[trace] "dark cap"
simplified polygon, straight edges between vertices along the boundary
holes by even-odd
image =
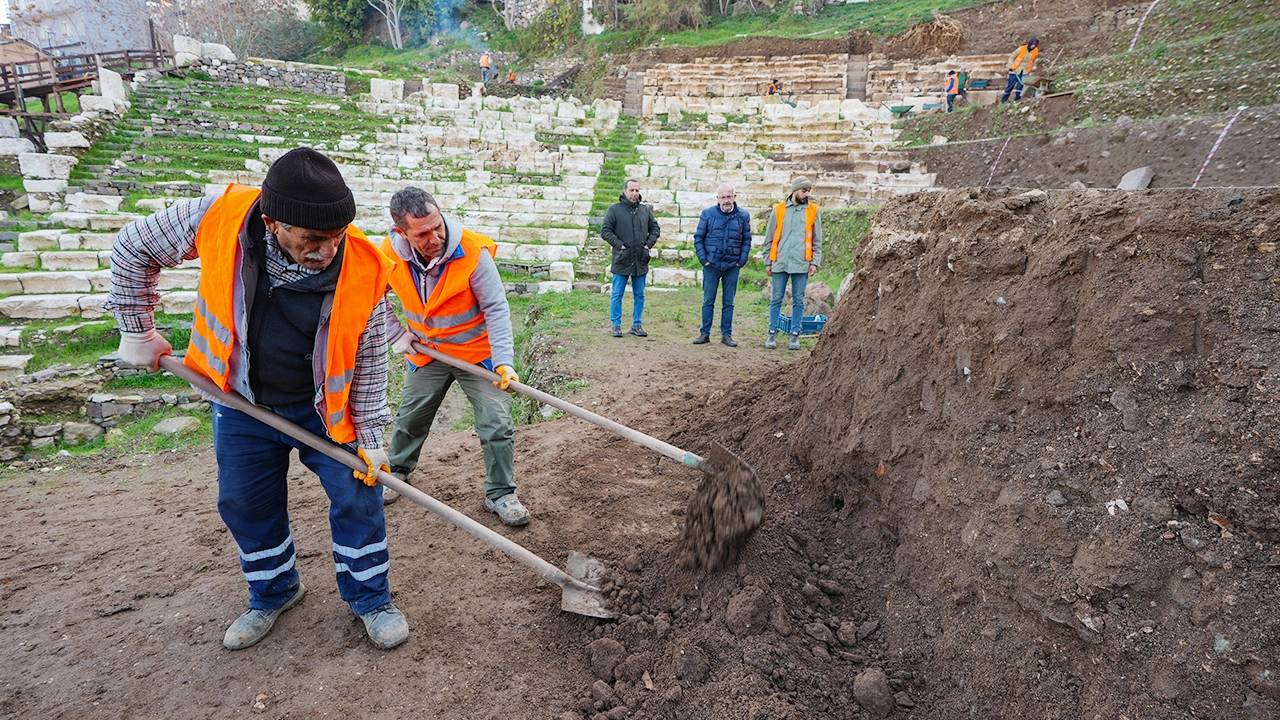
[[[311,148],[301,147],[285,153],[269,169],[263,182],[260,203],[261,212],[269,218],[289,225],[312,230],[335,230],[347,226],[355,218],[356,210],[353,196],[333,161],[323,154]]]

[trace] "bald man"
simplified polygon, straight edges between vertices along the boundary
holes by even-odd
[[[700,333],[694,344],[709,344],[717,290],[723,285],[721,324],[721,343],[729,347],[737,347],[732,335],[734,304],[741,269],[748,261],[752,240],[749,214],[736,204],[736,192],[730,184],[723,184],[716,189],[717,204],[702,211],[694,237],[696,253],[703,269],[704,298]]]

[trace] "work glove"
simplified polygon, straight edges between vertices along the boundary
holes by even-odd
[[[147,368],[151,370],[158,370],[158,362],[160,357],[172,354],[172,348],[169,342],[153,328],[142,333],[122,332],[118,353],[120,360],[130,365]]]
[[[520,378],[516,373],[513,368],[507,365],[500,365],[495,369],[501,380],[492,383],[497,387],[502,390],[510,392],[509,387],[510,383],[515,382],[519,382]]]
[[[392,349],[399,354],[416,354],[412,347],[415,336],[411,331],[406,330],[402,330],[402,332],[392,343]]]
[[[367,473],[362,473],[358,471],[353,471],[353,475],[369,486],[374,486],[378,484],[378,474],[382,469],[390,473],[390,463],[388,454],[384,448],[369,448],[359,447],[357,453],[361,460],[365,462],[368,467]]]

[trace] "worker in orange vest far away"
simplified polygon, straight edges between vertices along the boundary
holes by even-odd
[[[822,250],[822,226],[817,203],[809,199],[813,185],[804,175],[793,179],[787,199],[777,204],[769,217],[765,238],[765,268],[772,285],[768,334],[765,347],[771,349],[776,348],[776,338],[781,326],[781,307],[789,281],[792,293],[792,316],[788,349],[799,350],[804,307],[804,297],[809,277],[815,274],[821,262]]]
[[[357,206],[336,165],[325,155],[306,147],[285,152],[269,169],[259,189],[232,183],[221,196],[187,200],[121,229],[112,252],[111,289],[106,308],[115,313],[121,332],[120,361],[153,370],[172,347],[155,329],[154,313],[161,270],[199,257],[202,271],[184,363],[225,391],[234,392],[359,456],[369,468],[361,474],[244,412],[216,402],[212,406],[213,441],[218,470],[218,512],[237,544],[240,567],[248,586],[249,610],[229,625],[222,642],[227,649],[242,650],[265,638],[280,615],[304,598],[288,509],[291,452],[318,477],[328,497],[333,559],[340,596],[361,619],[372,642],[385,650],[407,641],[409,630],[405,617],[391,602],[388,578],[389,554],[377,472],[390,466],[383,444],[384,427],[392,421],[387,399],[388,374],[385,289],[394,264],[352,224]],[[317,541],[309,525],[303,533],[308,543]],[[295,625],[295,635],[309,632]]]
[[[404,327],[388,307],[386,321],[392,348],[407,361],[402,395],[389,450],[392,472],[405,480],[415,467],[440,405],[450,387],[456,381],[473,406],[475,434],[479,437],[485,462],[484,505],[506,525],[526,525],[531,515],[517,497],[514,479],[514,428],[509,383],[520,381],[514,370],[514,338],[504,286],[494,261],[497,245],[492,239],[463,227],[456,219],[443,215],[435,199],[421,188],[409,186],[392,195],[389,211],[395,227],[381,247],[386,256],[398,261],[389,283],[401,301],[408,328]],[[493,383],[418,352],[411,343],[416,342],[434,347],[453,358],[491,370],[502,379]],[[384,491],[383,503],[391,503],[397,496],[390,489]]]
[[[773,95],[780,94],[780,85],[778,79],[773,79],[767,90],[767,95]]]
[[[490,54],[487,50],[483,52],[480,60],[481,76],[482,82],[488,82],[491,72],[491,67]]]
[[[1038,37],[1032,37],[1026,44],[1021,46],[1010,55],[1007,61],[1008,71],[1008,81],[1000,101],[1002,103],[1007,102],[1011,92],[1014,93],[1014,101],[1020,100],[1023,89],[1023,77],[1033,71],[1035,61],[1038,55],[1038,47],[1040,42]]]
[[[508,73],[506,83],[514,85],[516,84],[516,74],[512,68]]]

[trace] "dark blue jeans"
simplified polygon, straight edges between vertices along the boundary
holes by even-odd
[[[219,486],[218,510],[238,545],[242,571],[249,586],[251,608],[270,610],[283,606],[300,583],[288,512],[287,478],[291,452],[296,449],[303,464],[317,475],[329,498],[332,551],[340,594],[356,614],[368,613],[390,602],[388,575],[389,563],[381,487],[370,487],[354,477],[350,468],[234,408],[213,404],[213,427]],[[273,407],[274,412],[324,438],[328,432],[310,401]]]
[[[702,322],[700,331],[702,335],[709,335],[714,315],[715,303],[718,288],[723,284],[721,327],[722,336],[731,336],[735,301],[739,278],[740,268],[735,266],[727,270],[718,269],[712,265],[703,265],[703,276],[704,296],[702,310]]]
[[[1020,100],[1023,90],[1023,85],[1020,74],[1016,73],[1009,73],[1007,84],[1003,92],[1000,102],[1003,103],[1007,101],[1011,92],[1014,94],[1014,101]]]
[[[807,273],[788,274],[774,272],[771,277],[772,283],[772,291],[770,307],[769,330],[775,331],[780,329],[781,306],[786,292],[788,280],[790,281],[793,296],[791,333],[798,333],[802,327],[804,304],[804,297],[809,277]]]

